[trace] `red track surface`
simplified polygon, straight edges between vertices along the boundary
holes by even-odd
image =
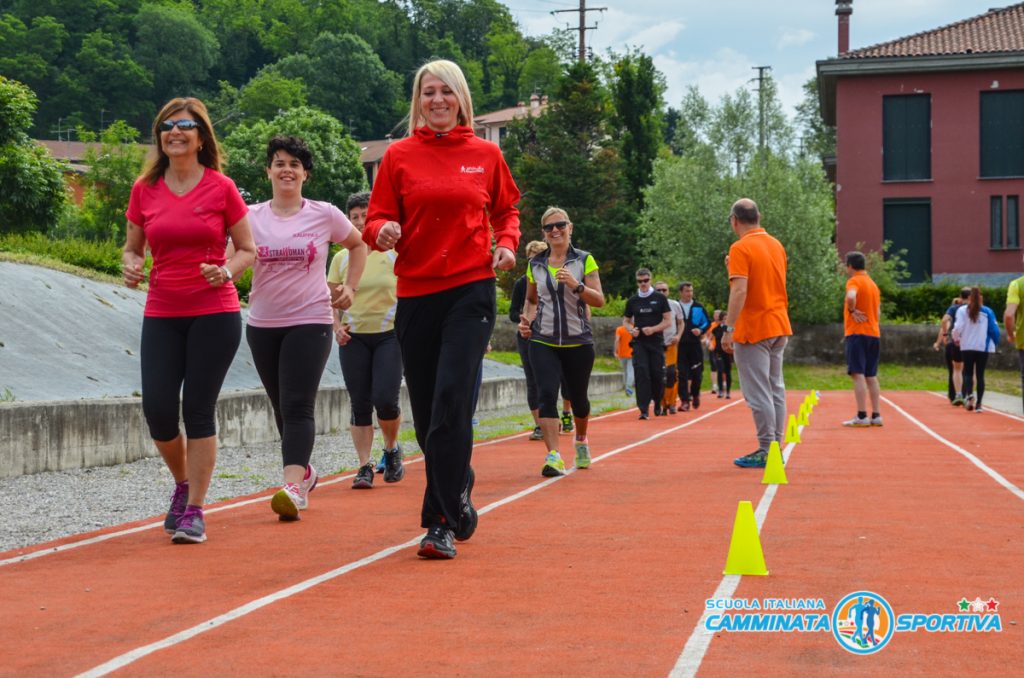
[[[546,484],[539,474],[544,450],[522,436],[476,449],[474,503],[481,508],[532,487],[535,491],[481,515],[479,530],[451,562],[421,562],[411,545],[224,622],[207,623],[247,604],[419,537],[417,524],[423,477],[422,464],[411,464],[404,482],[355,493],[346,481],[317,489],[300,523],[280,524],[264,501],[207,515],[209,542],[200,546],[174,546],[160,529],[150,529],[0,567],[0,675],[72,675],[197,626],[197,634],[125,664],[124,675],[391,675],[414,672],[447,675],[668,675],[721,580],[737,501],[762,499],[761,471],[734,468],[731,459],[752,449],[753,424],[746,404],[707,398],[703,410],[639,423],[631,411],[593,422],[590,439],[595,458],[662,432],[662,436],[599,460],[589,469]],[[883,409],[886,427],[850,430],[838,425],[853,406],[850,393],[825,393],[786,468],[790,484],[778,488],[760,536],[771,576],[741,578],[734,598],[822,598],[829,610],[847,593],[864,589],[881,594],[899,612],[954,613],[961,597],[999,600],[1003,633],[897,633],[883,650],[872,656],[853,656],[839,647],[830,633],[716,633],[700,663],[699,675],[1010,674],[1024,664],[1024,501],[889,406]],[[926,393],[885,394],[912,417],[978,458],[1019,488],[1024,487],[1024,420],[958,411]],[[795,408],[804,393],[789,398]]]

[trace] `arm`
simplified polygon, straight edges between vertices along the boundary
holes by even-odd
[[[579,297],[588,305],[594,307],[602,307],[605,301],[598,271],[594,270],[584,276],[584,289],[579,293]],[[566,268],[560,268],[556,275],[556,280],[570,289],[576,290],[580,283]]]
[[[122,260],[123,277],[126,287],[135,288],[145,280],[144,266],[145,262],[145,249],[146,239],[143,229],[135,223],[127,221],[126,241],[123,249]]]
[[[1003,319],[1007,338],[1010,344],[1014,344],[1016,340],[1015,329],[1016,331],[1015,323],[1016,313],[1018,309],[1019,303],[1008,303],[1006,306]]]
[[[525,301],[527,279],[526,281],[525,276],[518,279],[514,284],[510,300],[510,305],[508,317],[511,322],[518,324]]]
[[[855,321],[859,323],[867,320],[866,314],[856,308],[857,296],[857,289],[852,287],[847,290],[845,300],[847,310]]]
[[[725,324],[732,328],[740,316],[747,297],[748,278],[736,276],[730,279],[730,291],[728,303],[728,310]],[[723,349],[731,349],[733,344],[733,333],[731,330],[724,333],[722,340]]]
[[[674,316],[675,322],[675,332],[673,340],[673,344],[678,345],[680,341],[685,328],[685,320],[680,316]]]
[[[937,337],[933,345],[934,350],[938,351],[942,346],[948,342],[949,330],[949,325],[953,318],[947,313],[942,316]]]
[[[490,190],[488,212],[495,242],[495,263],[498,263],[498,250],[505,249],[512,255],[511,262],[514,266],[514,254],[518,247],[521,234],[519,212],[515,205],[521,200],[521,194],[515,182],[500,150],[495,147],[496,159]]]
[[[527,282],[524,305],[521,313],[520,313],[518,329],[521,336],[525,339],[529,339],[532,333],[531,324],[535,317],[538,298],[536,284],[532,282]]]
[[[630,336],[634,337],[634,338],[639,336],[639,331],[634,325],[632,316],[624,316],[623,319],[622,326],[626,329]]]
[[[204,263],[200,264],[200,271],[211,286],[217,287],[225,284],[231,279],[237,279],[244,271],[252,266],[256,257],[256,249],[247,215],[243,217],[227,229],[233,249],[223,267]],[[230,277],[226,274],[230,272]]]
[[[961,317],[961,310],[967,307],[965,305],[957,310],[957,316],[959,320],[953,327],[950,336],[954,343],[959,344],[960,339],[963,327],[966,321],[966,316]]]
[[[672,324],[672,318],[673,314],[670,310],[662,314],[662,321],[656,325],[651,327],[646,327],[642,329],[643,334],[649,336],[658,332],[662,332]]]
[[[349,250],[348,264],[344,284],[332,289],[332,307],[340,309],[348,309],[354,301],[355,294],[358,290],[358,285],[366,264],[368,253],[368,249],[364,244],[358,230],[352,228],[341,244]]]
[[[401,206],[393,172],[392,149],[388,148],[383,157],[373,187],[366,220],[362,234],[362,239],[372,250],[385,251],[395,247],[401,237]]]

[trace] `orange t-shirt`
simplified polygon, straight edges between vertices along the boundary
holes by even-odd
[[[786,287],[787,257],[782,244],[760,227],[746,233],[729,248],[729,277],[747,277],[747,295],[734,332],[734,341],[741,343],[755,343],[771,337],[790,336],[792,331],[788,315],[788,297]]]
[[[633,353],[630,343],[633,338],[624,326],[620,325],[616,328],[615,337],[615,356],[620,359],[631,358]]]
[[[861,311],[867,316],[867,320],[863,322],[856,322],[853,318],[844,299],[844,323],[845,337],[855,334],[880,337],[879,316],[880,294],[879,288],[865,271],[858,271],[847,280],[846,287],[847,293],[852,289],[856,289],[856,309]]]

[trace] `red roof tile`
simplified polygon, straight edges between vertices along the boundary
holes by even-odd
[[[984,14],[935,29],[872,46],[850,51],[839,58],[846,59],[956,55],[1009,52],[1024,52],[1024,2],[1003,8],[991,10]]]

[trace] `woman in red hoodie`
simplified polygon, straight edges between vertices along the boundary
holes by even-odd
[[[495,322],[496,311],[494,269],[511,270],[520,236],[517,203],[521,197],[498,146],[474,136],[471,94],[461,69],[451,61],[439,60],[424,64],[415,75],[411,100],[408,137],[387,147],[372,191],[363,240],[375,250],[395,249],[398,303],[395,326],[401,349],[417,440],[424,453],[427,480],[420,525],[428,530],[419,547],[419,557],[449,559],[456,555],[453,539],[467,540],[476,528],[477,515],[470,499],[474,476],[470,463],[472,448],[473,385]]]

